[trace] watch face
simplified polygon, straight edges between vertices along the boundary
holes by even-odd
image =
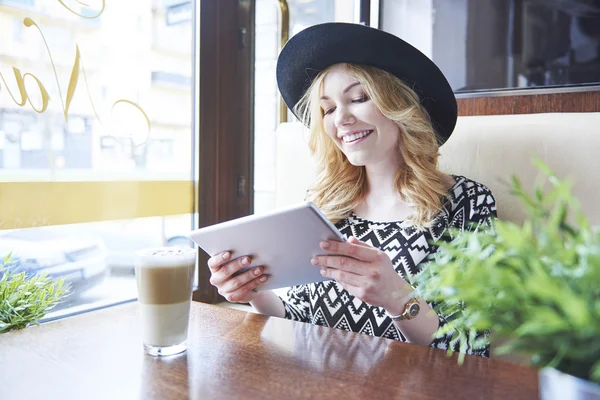
[[[409,308],[408,313],[409,318],[414,318],[419,313],[420,309],[420,307],[418,303],[414,303],[416,304],[412,304]]]

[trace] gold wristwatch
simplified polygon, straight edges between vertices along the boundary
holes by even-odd
[[[418,298],[414,298],[407,302],[403,311],[400,315],[394,316],[387,314],[393,321],[410,320],[416,318],[420,310],[419,300]]]

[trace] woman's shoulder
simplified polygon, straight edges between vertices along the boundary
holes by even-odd
[[[450,196],[457,199],[468,198],[474,198],[478,196],[489,196],[493,197],[492,191],[486,185],[482,183],[461,175],[452,174],[451,176],[455,181],[450,190]]]
[[[461,175],[451,175],[455,181],[449,192],[449,204],[452,212],[454,213],[460,210],[468,211],[467,216],[469,220],[476,215],[496,215],[496,206],[495,199],[490,189],[484,184]]]

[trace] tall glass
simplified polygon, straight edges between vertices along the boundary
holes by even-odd
[[[187,349],[187,336],[191,298],[196,260],[196,250],[191,248],[179,248],[168,247],[144,250],[136,255],[135,272],[138,291],[139,312],[141,320],[143,337],[143,345],[146,353],[155,356],[171,355],[183,352]]]

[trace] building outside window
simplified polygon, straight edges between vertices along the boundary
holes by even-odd
[[[69,10],[58,1],[28,1],[0,0],[0,178],[0,258],[12,253],[17,268],[30,274],[45,272],[52,277],[63,278],[72,285],[72,293],[45,319],[50,319],[137,298],[132,261],[135,251],[148,247],[167,245],[190,245],[181,238],[194,227],[194,145],[196,138],[193,122],[194,87],[193,2],[183,0],[174,2],[154,0],[113,2],[92,1],[89,5],[78,4]],[[19,82],[12,69],[20,69],[29,101],[21,105]],[[74,81],[76,88],[70,96],[69,87]]]

